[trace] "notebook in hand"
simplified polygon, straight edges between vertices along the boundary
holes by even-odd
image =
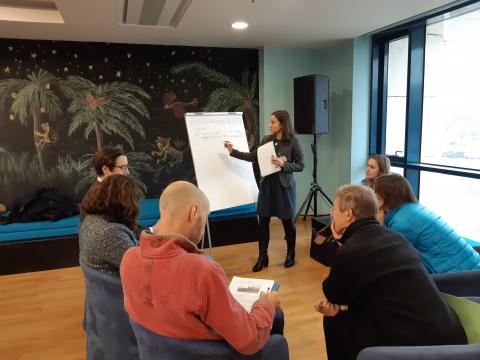
[[[253,303],[258,300],[261,292],[277,291],[280,285],[272,280],[250,278],[246,278],[242,277],[234,276],[230,282],[229,289],[233,297],[244,307],[246,311],[250,312],[252,307]]]

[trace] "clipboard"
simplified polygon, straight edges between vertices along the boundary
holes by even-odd
[[[265,177],[274,173],[281,171],[281,167],[272,164],[272,156],[277,156],[274,146],[273,141],[271,141],[257,148],[257,158],[260,170],[261,176]]]

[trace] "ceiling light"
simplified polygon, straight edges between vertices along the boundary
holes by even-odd
[[[244,22],[235,22],[231,25],[233,29],[241,30],[246,29],[248,27],[248,23]]]

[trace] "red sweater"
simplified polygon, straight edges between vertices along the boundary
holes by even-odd
[[[144,231],[141,236],[140,247],[131,248],[125,254],[121,263],[120,274],[124,291],[124,299],[125,309],[132,319],[146,328],[160,335],[177,339],[216,340],[225,340],[241,354],[249,355],[258,352],[268,340],[274,317],[274,308],[267,300],[260,300],[255,303],[249,313],[233,298],[229,291],[227,279],[223,269],[216,263],[204,257],[194,244],[183,236],[176,234],[154,236]]]

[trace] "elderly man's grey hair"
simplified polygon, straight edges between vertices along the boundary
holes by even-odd
[[[367,186],[354,184],[356,185],[344,185],[339,187],[336,192],[336,196],[340,210],[344,211],[349,208],[353,211],[356,220],[375,217],[378,210],[376,196],[373,190]]]

